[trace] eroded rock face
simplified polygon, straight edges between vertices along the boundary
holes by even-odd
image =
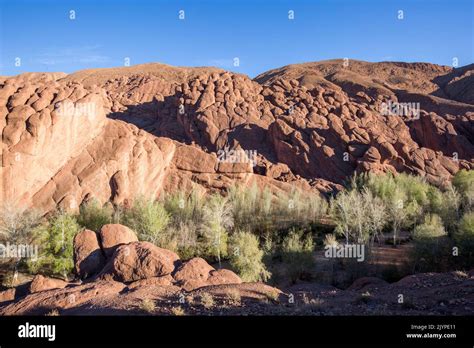
[[[289,66],[267,72],[252,80],[246,76],[211,68],[178,68],[157,64],[149,64],[127,68],[87,70],[71,74],[24,74],[2,80],[0,86],[0,130],[2,134],[2,156],[0,196],[5,201],[11,200],[47,212],[58,207],[75,211],[82,202],[94,198],[101,203],[126,204],[138,196],[157,197],[161,192],[198,187],[208,191],[224,190],[236,184],[267,186],[273,191],[285,190],[295,186],[307,190],[328,192],[338,188],[344,180],[355,172],[408,172],[424,176],[431,182],[444,183],[460,168],[472,168],[474,163],[474,108],[468,86],[472,85],[473,65],[458,69],[422,63],[375,63],[334,61]],[[386,112],[388,103],[412,103],[420,110],[415,119],[401,113]]]

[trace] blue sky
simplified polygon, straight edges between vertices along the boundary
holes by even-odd
[[[0,75],[12,75],[28,71],[60,71],[69,72],[89,68],[122,66],[128,56],[131,65],[152,62],[159,62],[177,66],[216,66],[254,76],[267,70],[289,64],[345,57],[369,61],[421,61],[451,65],[455,56],[460,66],[474,63],[473,0],[246,0],[80,0],[0,0]],[[180,9],[184,10],[185,20],[178,19]],[[75,10],[76,19],[69,19],[70,10]],[[233,66],[235,56],[239,58],[240,66]],[[294,10],[294,19],[290,20],[287,13]],[[15,66],[16,57],[21,58],[21,66]],[[399,10],[403,11],[403,19],[397,19]]]

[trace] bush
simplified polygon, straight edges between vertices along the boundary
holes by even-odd
[[[0,241],[4,242],[8,242],[12,244],[30,244],[34,236],[32,232],[40,223],[41,219],[40,215],[33,211],[28,211],[20,208],[14,205],[10,205],[4,204],[0,209]]]
[[[81,205],[79,214],[77,218],[78,223],[83,227],[98,232],[101,228],[101,227],[112,222],[112,217],[114,213],[113,208],[109,205],[101,206],[97,200],[93,200]]]
[[[460,221],[458,228],[454,235],[455,246],[459,247],[459,254],[456,258],[456,262],[458,267],[466,269],[471,269],[474,264],[474,212],[470,212],[465,214]]]
[[[34,241],[34,230],[41,223],[40,215],[33,211],[24,210],[13,204],[3,204],[0,210],[0,243],[4,244],[4,245],[8,243],[16,245],[31,245]],[[5,273],[0,275],[0,280],[5,284],[14,285],[18,269],[23,265],[24,259],[19,255],[21,257],[12,258],[0,257],[0,267]],[[2,275],[5,279],[1,280]]]
[[[123,223],[132,229],[137,233],[139,239],[147,241],[164,248],[168,247],[168,237],[165,232],[170,220],[170,217],[161,202],[140,198],[135,201],[130,209],[124,213],[123,219]]]
[[[65,212],[59,212],[50,218],[48,222],[40,226],[35,229],[36,241],[41,247],[40,255],[38,259],[29,261],[28,265],[31,272],[36,273],[40,271],[47,274],[54,275],[61,275],[65,278],[70,274],[74,267],[73,254],[73,242],[74,236],[79,232],[80,227],[75,218],[71,215]]]
[[[203,214],[202,210],[204,205],[204,194],[199,192],[196,190],[192,190],[188,195],[180,191],[175,193],[166,195],[163,202],[165,208],[172,218],[172,224],[177,225],[184,222],[192,221],[196,224],[200,223]]]
[[[178,224],[174,224],[168,228],[167,234],[169,237],[169,242],[167,243],[170,249],[175,251],[179,254],[181,258],[186,259],[199,256],[201,255],[201,247],[199,241],[199,227],[191,220],[187,221],[182,221]]]
[[[447,235],[441,219],[438,215],[433,214],[425,216],[425,220],[423,224],[416,226],[414,230],[413,236],[415,240],[428,239],[440,237]]]
[[[456,229],[460,216],[460,211],[461,197],[454,186],[449,185],[444,192],[442,192],[434,188],[430,191],[429,195],[430,199],[430,211],[440,216],[447,231],[453,233]]]
[[[230,263],[242,279],[242,280],[247,282],[260,281],[267,281],[271,274],[266,269],[262,260],[264,253],[259,247],[259,242],[256,236],[249,232],[236,232],[230,239],[229,245],[231,249],[230,258]]]
[[[440,217],[434,214],[432,215],[427,215],[423,224],[416,226],[413,233],[414,243],[414,247],[412,253],[413,266],[415,272],[442,271],[446,271],[449,266],[451,258],[449,238],[447,239],[445,230]]]
[[[474,238],[474,212],[470,212],[470,213],[465,214],[462,218],[459,224],[457,237],[460,238]]]
[[[301,227],[310,223],[316,222],[327,214],[328,204],[325,198],[321,196],[318,192],[304,193],[300,190],[295,188],[290,192],[280,192],[276,195],[266,188],[261,191],[255,184],[250,187],[232,187],[229,191],[229,196],[234,208],[234,214],[235,226],[237,230],[249,230],[261,236],[273,233],[279,228],[289,228],[296,225]]]
[[[458,171],[454,177],[453,176],[452,184],[456,187],[457,191],[461,193],[462,197],[462,203],[464,211],[467,212],[471,210],[474,205],[474,170],[469,170],[463,169]]]
[[[286,267],[287,275],[293,283],[300,279],[307,279],[311,277],[314,269],[315,263],[313,254],[314,246],[312,238],[309,234],[304,236],[303,231],[299,231],[292,229],[289,233],[283,240],[281,248],[282,256],[282,260]]]
[[[234,186],[229,189],[229,199],[232,203],[233,209],[234,224],[236,229],[241,230],[251,230],[255,232],[262,232],[271,229],[272,222],[272,217],[274,209],[273,197],[271,193],[268,189],[260,190],[256,184],[254,184],[250,187],[240,186]]]

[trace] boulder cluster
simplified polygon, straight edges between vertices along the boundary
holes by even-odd
[[[77,234],[74,240],[74,248],[75,270],[80,279],[107,280],[112,280],[124,283],[153,279],[154,283],[164,285],[176,285],[188,291],[208,285],[235,284],[241,284],[241,280],[235,273],[229,270],[221,269],[217,270],[201,258],[195,258],[185,261],[181,261],[178,255],[172,251],[158,247],[148,242],[138,241],[136,234],[128,227],[118,224],[107,224],[102,227],[98,233],[86,229]]]

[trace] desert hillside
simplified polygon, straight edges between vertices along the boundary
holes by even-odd
[[[297,187],[307,191],[333,192],[354,172],[406,172],[424,176],[431,183],[444,184],[461,168],[471,169],[474,164],[474,128],[473,65],[457,69],[425,63],[370,63],[358,61],[331,60],[322,62],[291,65],[263,73],[254,79],[215,68],[186,68],[157,64],[148,64],[119,68],[86,70],[67,75],[62,73],[29,73],[0,79],[0,127],[2,134],[2,165],[0,171],[0,196],[2,201],[14,201],[46,212],[59,207],[73,209],[92,197],[102,203],[124,204],[138,195],[157,197],[164,190],[200,188],[209,191],[221,191],[237,183],[270,187],[275,192]],[[417,114],[384,113],[384,106],[396,103],[420,107]],[[221,160],[233,150],[245,150],[245,156],[232,160]]]

